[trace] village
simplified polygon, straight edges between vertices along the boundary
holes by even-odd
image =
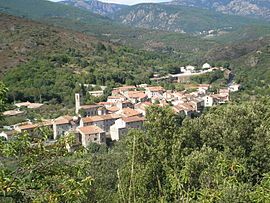
[[[37,129],[46,127],[50,129],[52,134],[51,139],[51,143],[66,135],[70,134],[74,134],[76,138],[76,144],[84,147],[88,147],[90,143],[105,144],[109,141],[117,141],[127,134],[130,129],[139,129],[143,130],[147,108],[153,105],[164,107],[168,106],[172,109],[174,113],[191,117],[198,116],[207,108],[226,103],[230,100],[230,93],[239,91],[240,84],[229,83],[228,87],[219,89],[216,93],[210,92],[211,84],[200,84],[196,85],[195,91],[190,92],[186,90],[181,91],[171,90],[165,90],[162,86],[156,85],[156,86],[145,84],[134,86],[125,86],[114,88],[110,96],[108,96],[107,101],[90,105],[84,104],[84,97],[79,93],[75,93],[75,114],[72,116],[68,115],[64,115],[54,119],[48,119],[37,122],[27,121],[29,122],[17,124],[13,126],[9,126],[8,130],[1,132],[0,136],[10,140],[14,134],[18,134],[26,132],[30,135],[34,135]],[[213,68],[208,64],[204,64],[203,71],[197,72],[191,66],[181,67],[182,74],[178,74],[178,83],[184,79],[186,80],[193,75],[206,73],[207,72],[215,71],[218,68]],[[4,116],[12,116],[24,113],[20,110],[22,107],[31,109],[40,108],[43,104],[39,103],[24,102],[15,104],[17,109],[4,112]],[[88,92],[91,96],[98,97],[103,95],[104,88],[101,90]],[[168,79],[168,76],[161,79]]]

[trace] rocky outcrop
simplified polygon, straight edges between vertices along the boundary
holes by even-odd
[[[106,3],[101,2],[96,0],[65,0],[60,2],[63,3],[67,5],[71,5],[76,7],[86,9],[98,14],[105,16],[108,16],[128,6],[118,4]]]

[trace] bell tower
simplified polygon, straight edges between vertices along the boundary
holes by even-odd
[[[81,105],[81,94],[77,93],[75,95],[75,113],[78,114],[79,114],[79,110]]]

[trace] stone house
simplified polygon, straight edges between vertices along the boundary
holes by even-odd
[[[79,134],[80,138],[79,139],[84,147],[87,147],[90,143],[105,144],[106,144],[106,136],[105,131],[100,128],[101,127],[90,125],[92,126],[88,126],[80,127],[76,130],[80,133]]]
[[[108,114],[106,115],[96,116],[90,117],[86,117],[81,119],[80,124],[81,127],[86,126],[88,126],[92,125],[97,126],[107,133],[109,132],[110,128],[115,122],[115,121],[121,117],[120,115],[114,114]]]

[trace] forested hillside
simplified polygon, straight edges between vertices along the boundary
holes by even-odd
[[[41,101],[46,101],[55,100],[60,103],[73,104],[73,93],[80,90],[79,84],[82,83],[115,86],[122,84],[134,84],[149,83],[149,79],[155,71],[164,74],[172,72],[179,71],[179,66],[186,63],[191,60],[188,53],[184,55],[180,53],[170,54],[164,54],[137,50],[123,46],[112,44],[84,34],[68,30],[50,26],[35,22],[3,14],[1,14],[1,50],[0,57],[2,61],[0,66],[1,78],[9,88],[9,101],[18,100]]]
[[[92,13],[89,11],[71,6],[50,2],[43,0],[24,0],[26,1],[14,0],[12,1],[4,0],[0,2],[0,12],[6,13],[20,17],[23,16],[29,19],[40,21],[44,23],[51,24],[64,28],[71,29],[77,31],[112,42],[132,46],[139,49],[154,50],[169,52],[167,50],[175,49],[181,53],[186,51],[199,53],[201,50],[205,50],[209,47],[215,43],[207,40],[202,40],[199,38],[179,33],[177,35],[166,32],[134,28],[116,22],[108,18]],[[153,35],[156,38],[152,39]]]

